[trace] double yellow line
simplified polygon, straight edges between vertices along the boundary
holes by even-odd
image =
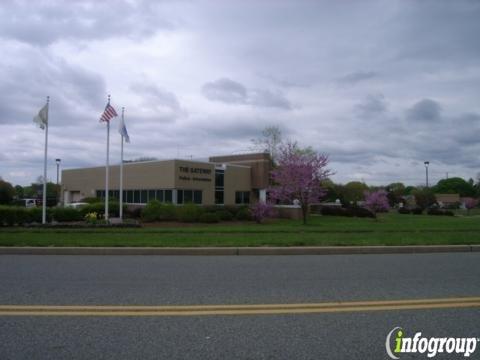
[[[46,305],[0,305],[0,316],[183,316],[248,315],[285,314],[298,314],[379,311],[430,309],[453,308],[471,308],[480,307],[480,297],[464,297],[460,298],[419,299],[384,301],[336,302],[314,303],[285,304],[217,305],[154,306],[68,306]]]

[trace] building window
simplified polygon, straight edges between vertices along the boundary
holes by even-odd
[[[131,190],[127,190],[126,193],[127,194],[126,198],[126,202],[129,203],[133,203],[133,191]]]
[[[172,190],[165,190],[164,197],[164,202],[168,203],[172,203]]]
[[[193,191],[191,190],[184,190],[184,203],[192,203],[193,201]]]
[[[238,191],[236,192],[235,193],[235,203],[238,204],[249,204],[250,202],[250,192]]]
[[[215,193],[215,204],[224,204],[224,192],[223,190],[219,191],[216,190]]]
[[[177,190],[177,204],[186,204],[191,203],[198,204],[202,204],[202,191],[200,190],[179,190],[181,189]]]
[[[140,193],[140,203],[144,204],[147,203],[147,199],[148,191],[146,190],[141,190]]]
[[[224,170],[222,169],[216,169],[215,172],[215,186],[218,187],[224,187]]]
[[[193,202],[196,204],[201,204],[203,203],[202,198],[202,191],[200,190],[195,190],[193,193]]]
[[[140,190],[135,190],[133,191],[134,195],[134,200],[133,202],[137,204],[140,203]]]
[[[215,169],[215,204],[219,205],[224,204],[224,172],[226,172],[222,169]]]
[[[156,200],[157,200],[161,202],[165,201],[164,200],[164,191],[162,190],[156,190]]]
[[[156,200],[155,191],[156,190],[149,190],[148,193],[148,197],[147,202],[149,202],[153,200]]]

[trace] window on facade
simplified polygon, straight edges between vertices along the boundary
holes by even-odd
[[[129,203],[133,203],[133,191],[131,190],[127,190],[126,193],[126,202]]]
[[[224,187],[224,170],[220,170],[218,169],[216,170],[215,171],[215,186],[218,187]]]
[[[250,200],[250,192],[237,191],[236,193],[235,191],[235,203],[238,204],[249,204]]]
[[[148,194],[147,202],[149,202],[156,199],[155,192],[155,190],[150,190],[149,189]]]
[[[182,190],[177,190],[177,204],[183,204],[184,202],[184,191]]]
[[[196,204],[202,204],[202,191],[200,190],[195,190],[193,193],[193,202]]]
[[[193,191],[191,190],[184,190],[184,203],[192,203],[193,201]]]
[[[224,204],[224,192],[222,189],[221,191],[217,190],[216,192],[215,190],[215,204],[220,204],[218,205]]]
[[[162,190],[156,190],[156,200],[157,200],[161,202],[165,201],[164,200],[164,191]]]
[[[138,203],[136,204],[140,203],[140,191],[138,190],[134,190],[133,192],[134,197],[133,201],[134,199],[134,203]]]
[[[172,203],[172,190],[165,190],[164,197],[164,202],[171,203]]]
[[[140,193],[140,203],[147,203],[147,199],[148,191],[146,190],[141,190]]]

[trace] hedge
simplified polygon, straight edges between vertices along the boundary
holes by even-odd
[[[204,214],[204,209],[201,207],[194,204],[186,204],[182,206],[178,206],[176,209],[177,217],[180,222],[197,222],[202,214]]]
[[[176,210],[174,205],[170,204],[164,204],[157,200],[150,201],[142,210],[141,215],[142,219],[147,222],[160,221],[167,221],[176,220]]]
[[[321,214],[325,216],[334,216],[355,217],[359,217],[363,218],[365,217],[374,218],[377,216],[373,212],[365,208],[359,207],[355,207],[343,208],[339,206],[322,206],[321,210]]]

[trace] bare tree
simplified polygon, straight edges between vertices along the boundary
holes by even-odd
[[[261,137],[256,139],[252,139],[252,142],[257,150],[264,152],[269,153],[273,161],[276,162],[278,155],[279,149],[282,143],[282,134],[279,126],[269,126],[265,127],[261,134]]]

